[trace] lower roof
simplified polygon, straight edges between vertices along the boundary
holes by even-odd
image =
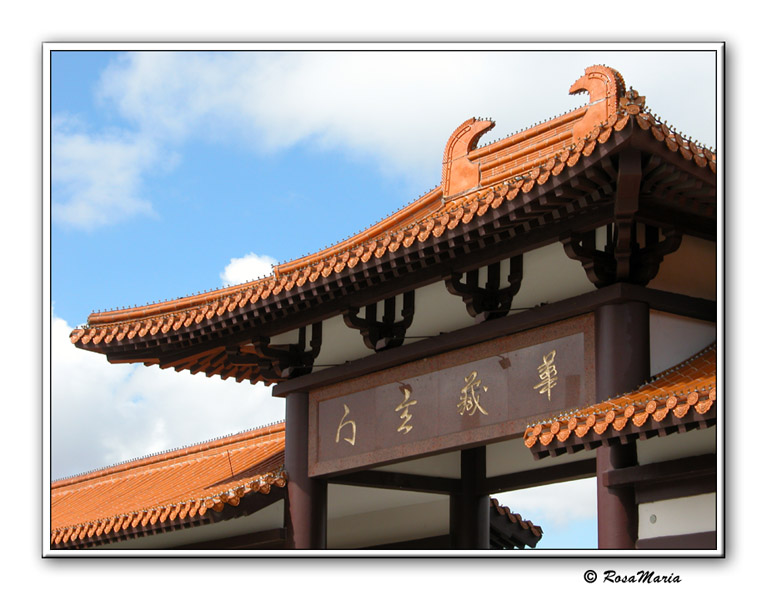
[[[227,437],[129,462],[70,478],[54,481],[51,485],[51,548],[75,548],[118,541],[129,535],[144,535],[207,523],[206,513],[211,509],[219,513],[227,506],[237,506],[246,494],[269,494],[286,485],[286,475],[283,470],[285,423],[279,423]]]
[[[539,458],[593,448],[620,440],[643,438],[710,426],[716,422],[715,404],[717,397],[716,385],[717,349],[714,343],[681,363],[657,375],[634,391],[566,414],[560,414],[529,425],[524,433],[524,444]]]

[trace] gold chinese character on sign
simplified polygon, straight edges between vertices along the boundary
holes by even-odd
[[[461,390],[461,402],[457,405],[459,410],[459,414],[463,416],[466,411],[471,417],[478,410],[485,415],[489,415],[479,404],[480,395],[479,388],[484,392],[488,391],[488,387],[481,384],[481,380],[477,379],[477,371],[472,371],[468,376],[464,378],[466,384]]]
[[[551,400],[551,391],[557,382],[557,370],[554,361],[556,354],[556,350],[553,350],[544,356],[543,355],[542,364],[537,367],[539,376],[541,382],[534,386],[534,389],[539,390],[539,394],[546,394],[549,401]]]
[[[412,417],[408,410],[409,407],[417,403],[417,399],[411,399],[411,388],[407,385],[401,385],[399,389],[403,392],[404,398],[402,402],[395,408],[395,412],[403,411],[400,415],[400,419],[403,421],[396,431],[406,434],[414,427],[408,424]]]
[[[356,444],[355,443],[356,437],[356,424],[352,419],[345,421],[346,417],[348,416],[350,411],[347,405],[344,403],[344,414],[339,424],[336,435],[335,442],[339,443],[340,439],[340,435],[341,429],[347,425],[351,425],[352,429],[352,433],[351,438],[344,438],[344,440],[352,445]]]

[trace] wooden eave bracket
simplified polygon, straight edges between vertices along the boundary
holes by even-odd
[[[568,257],[580,261],[590,281],[598,288],[621,282],[645,286],[656,276],[663,258],[678,249],[681,243],[682,233],[673,228],[660,229],[654,226],[645,225],[644,246],[640,247],[637,232],[637,217],[642,177],[641,152],[632,148],[624,148],[620,154],[612,223],[607,226],[607,242],[604,250],[596,249],[596,230],[582,232],[568,231],[559,238]],[[662,230],[663,240],[659,239]]]
[[[411,290],[403,294],[403,306],[400,313],[401,319],[396,321],[396,296],[385,299],[382,319],[378,320],[377,311],[377,303],[372,303],[365,306],[365,317],[358,317],[360,307],[349,307],[343,311],[343,320],[347,326],[360,332],[367,347],[378,352],[403,345],[407,330],[412,323],[415,311],[414,300],[415,292]]]
[[[226,350],[228,362],[235,366],[256,366],[261,376],[268,380],[283,380],[304,375],[311,373],[314,362],[321,349],[322,341],[322,322],[318,322],[311,325],[311,339],[307,350],[306,327],[300,327],[299,332],[299,341],[294,344],[272,345],[269,337],[259,336],[252,338],[253,352],[243,353],[239,347],[230,348]]]
[[[621,445],[637,440],[643,440],[701,429],[706,429],[717,424],[715,409],[702,415],[693,411],[681,419],[673,417],[667,422],[658,423],[651,420],[642,427],[629,423],[619,432],[615,431],[604,434],[598,434],[591,430],[582,437],[570,435],[566,441],[562,442],[555,440],[549,445],[537,444],[529,449],[535,460],[588,450],[593,450],[601,446],[608,446]]]
[[[444,283],[449,293],[461,297],[466,306],[467,313],[478,323],[508,315],[511,308],[513,298],[520,289],[523,273],[523,254],[510,258],[510,271],[507,279],[509,286],[500,288],[500,274],[501,262],[488,265],[487,270],[487,282],[484,288],[479,285],[479,268],[463,273],[453,272]],[[466,282],[462,281],[465,274]]]

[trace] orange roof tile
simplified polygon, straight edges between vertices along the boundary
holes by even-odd
[[[124,463],[89,473],[55,481],[51,485],[51,548],[70,548],[116,540],[127,535],[148,534],[159,528],[165,530],[206,522],[203,518],[209,509],[220,512],[228,505],[237,506],[244,495],[251,493],[269,494],[273,486],[280,488],[286,486],[286,476],[283,470],[285,425],[281,423],[208,442]]]
[[[716,154],[675,132],[645,108],[645,99],[631,89],[626,90],[620,73],[606,66],[591,66],[570,88],[570,94],[585,92],[590,95],[587,105],[485,146],[477,147],[478,138],[494,125],[491,121],[470,119],[458,127],[449,138],[445,152],[441,185],[367,230],[320,252],[276,266],[272,276],[210,292],[136,308],[94,313],[89,316],[87,325],[71,331],[70,340],[85,349],[99,350],[110,344],[178,331],[182,327],[204,326],[204,321],[241,309],[256,309],[274,296],[383,257],[415,243],[437,238],[461,224],[467,224],[506,203],[513,203],[536,187],[576,165],[632,122],[642,130],[649,130],[658,142],[702,169],[716,171]]]
[[[696,425],[705,426],[715,419],[714,404],[716,400],[716,343],[687,360],[657,376],[633,392],[566,414],[561,414],[528,426],[524,435],[524,444],[539,456],[571,451],[577,446],[596,447],[609,438],[625,436],[647,437],[650,432],[685,427],[684,420],[690,421],[690,417],[695,417]]]

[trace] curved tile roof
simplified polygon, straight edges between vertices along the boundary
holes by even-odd
[[[600,445],[601,441],[626,434],[631,430],[632,434],[655,427],[675,427],[684,418],[695,414],[710,417],[714,416],[713,408],[716,401],[716,343],[676,366],[655,376],[652,380],[632,392],[564,415],[560,414],[528,426],[524,435],[524,444],[538,455],[544,455],[588,438],[591,446]]]
[[[200,521],[210,509],[220,513],[226,505],[237,506],[244,495],[254,493],[269,494],[274,486],[281,488],[286,485],[286,475],[283,470],[285,424],[280,423],[208,442],[128,462],[85,474],[56,481],[51,484],[51,548],[64,548],[115,540],[134,532],[149,533],[154,525],[165,530],[179,528]]]
[[[70,340],[82,348],[93,349],[114,343],[174,332],[240,309],[253,308],[272,297],[366,263],[379,260],[401,248],[442,236],[462,223],[467,224],[506,203],[513,203],[530,191],[577,164],[633,122],[640,129],[648,131],[670,151],[703,169],[716,173],[716,154],[673,131],[645,108],[645,99],[632,89],[626,90],[620,73],[608,67],[592,66],[570,89],[570,94],[584,92],[589,94],[590,104],[483,147],[476,148],[478,137],[493,125],[491,121],[470,119],[456,129],[447,143],[442,185],[367,230],[320,252],[275,267],[272,276],[214,291],[136,308],[94,313],[89,316],[87,325],[71,331]]]

